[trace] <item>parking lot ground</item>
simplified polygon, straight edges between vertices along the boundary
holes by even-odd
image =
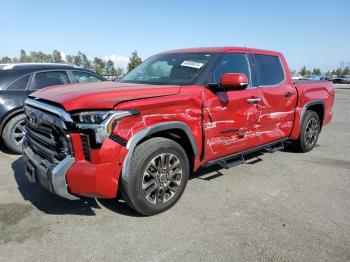
[[[250,162],[227,170],[216,167],[204,169],[193,175],[181,200],[169,211],[153,217],[141,217],[130,209],[123,203],[113,200],[84,199],[79,201],[69,201],[52,195],[37,185],[31,185],[23,175],[23,162],[21,157],[0,153],[0,261],[266,261],[350,261],[350,86],[343,85],[336,89],[336,97],[333,122],[322,131],[317,148],[306,154],[294,153],[287,150],[273,153],[256,154]]]

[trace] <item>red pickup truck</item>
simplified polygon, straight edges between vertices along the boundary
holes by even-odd
[[[244,162],[244,156],[254,151],[264,149],[276,150],[281,148],[285,142],[292,143],[297,151],[306,152],[314,148],[322,127],[331,121],[334,92],[331,82],[307,82],[293,83],[287,63],[281,53],[247,48],[223,47],[219,48],[200,48],[169,51],[152,56],[118,82],[83,83],[43,89],[32,94],[25,102],[26,124],[27,133],[23,146],[25,162],[25,175],[33,182],[37,182],[53,193],[69,199],[76,199],[80,196],[104,198],[115,198],[118,191],[132,208],[145,215],[157,214],[173,206],[180,198],[184,190],[190,173],[204,166],[219,164],[225,168]]]

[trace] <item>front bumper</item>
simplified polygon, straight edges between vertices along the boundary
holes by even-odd
[[[106,198],[113,198],[117,196],[118,182],[122,163],[127,153],[127,149],[108,138],[105,141],[102,148],[93,152],[92,156],[94,163],[85,159],[81,146],[81,140],[79,135],[72,134],[71,137],[75,157],[71,156],[66,156],[62,161],[55,165],[48,165],[47,161],[34,153],[26,141],[24,141],[23,146],[24,159],[35,167],[36,181],[42,185],[46,189],[52,193],[71,200],[79,199],[78,196]]]
[[[23,145],[23,153],[25,161],[29,161],[31,165],[35,166],[35,181],[37,181],[45,188],[49,191],[67,199],[74,200],[79,199],[68,191],[68,187],[66,181],[66,174],[69,169],[75,162],[75,157],[68,156],[56,165],[50,165],[46,160],[35,154],[28,144],[26,140],[24,140]]]
[[[49,191],[55,194],[68,199],[74,200],[81,196],[108,198],[112,198],[116,197],[118,186],[118,182],[122,164],[128,151],[123,145],[109,138],[105,139],[101,147],[95,148],[90,145],[90,141],[86,134],[70,130],[67,125],[73,123],[69,115],[61,108],[39,101],[31,99],[27,99],[25,106],[27,132],[23,146],[24,158],[26,162],[26,173],[31,182],[38,182]]]

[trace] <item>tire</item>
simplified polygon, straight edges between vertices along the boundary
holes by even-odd
[[[307,110],[305,113],[302,124],[301,125],[301,131],[298,140],[294,141],[293,144],[295,150],[299,152],[308,152],[314,148],[317,142],[320,131],[320,120],[318,114],[314,111]]]
[[[139,213],[148,216],[157,214],[165,211],[174,205],[181,197],[187,184],[189,173],[189,162],[186,154],[183,148],[177,143],[172,140],[158,137],[147,140],[136,147],[131,161],[130,172],[126,177],[121,177],[121,188],[122,196],[129,206]]]
[[[2,135],[2,139],[5,145],[8,149],[14,153],[21,154],[22,152],[22,145],[24,137],[25,132],[25,128],[24,123],[26,117],[23,113],[14,117],[8,121],[3,130]]]

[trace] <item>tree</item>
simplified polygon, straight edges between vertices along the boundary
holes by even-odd
[[[60,52],[56,50],[54,50],[52,55],[54,63],[63,63],[63,58],[62,60],[61,52]]]
[[[1,58],[0,63],[11,63],[12,61],[10,57],[6,56],[5,56]]]
[[[132,56],[130,57],[129,62],[127,66],[127,68],[128,72],[129,72],[138,66],[138,65],[142,63],[142,59],[139,57],[138,56],[136,51],[134,51],[133,53],[132,51]]]
[[[320,75],[321,74],[321,70],[318,68],[314,68],[312,72],[313,75]]]
[[[335,72],[336,75],[338,76],[342,74],[342,70],[339,68],[337,68]]]
[[[22,49],[19,56],[11,58],[7,56],[0,57],[0,63],[22,63],[26,62],[51,63],[63,63],[65,62],[70,64],[75,65],[88,69],[92,70],[101,75],[113,76],[122,77],[125,73],[125,69],[120,67],[116,68],[112,60],[108,60],[106,61],[99,57],[95,57],[93,61],[89,60],[85,54],[79,51],[77,55],[65,55],[64,60],[59,50],[53,50],[51,54],[47,54],[41,51],[30,51],[28,55],[25,50]],[[141,58],[138,56],[135,50],[129,60],[128,71],[134,68],[142,62]],[[157,68],[156,70],[161,70],[161,68]]]
[[[303,66],[300,72],[300,73],[302,76],[309,75],[310,75],[310,71],[305,68],[307,67]]]
[[[92,69],[92,65],[91,62],[90,62],[85,54],[79,51],[78,54],[79,58],[80,56],[81,65],[83,68],[88,69]]]
[[[72,55],[66,55],[66,62],[69,64],[74,64],[74,60]]]
[[[350,74],[350,70],[349,67],[347,67],[343,70],[342,74],[347,75],[349,75]]]
[[[20,56],[19,61],[22,63],[28,62],[32,62],[31,56],[30,58],[26,53],[25,50],[22,49],[20,52]]]
[[[93,65],[94,63],[94,69],[96,73],[103,75],[105,72],[105,63],[101,58],[95,57],[94,60]]]
[[[38,52],[32,51],[34,52],[30,52],[30,56],[31,62],[36,62],[41,63],[45,62],[46,63],[51,63],[53,62],[53,58],[51,54],[46,54],[40,51]]]
[[[81,65],[82,67],[82,60],[80,56],[78,54],[77,56],[73,55],[73,62],[75,65],[80,67]]]
[[[115,71],[117,70],[115,70],[113,61],[109,59],[106,63],[105,74],[105,75],[109,76],[113,76],[115,75]]]
[[[124,75],[124,69],[120,67],[119,66],[116,70],[115,75],[116,76],[120,77]]]

